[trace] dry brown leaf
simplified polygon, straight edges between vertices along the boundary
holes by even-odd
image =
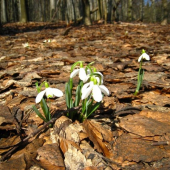
[[[39,157],[38,157],[40,165],[44,168],[48,170],[59,169],[63,170],[64,169],[65,169],[63,158],[59,147],[58,144],[54,143],[55,144],[47,144],[42,147],[41,147],[37,150]]]
[[[107,133],[109,134],[107,129],[105,132],[104,131],[104,130],[100,125],[100,129],[99,126],[95,126],[95,124],[93,122],[86,119],[83,123],[83,125],[88,135],[89,139],[93,142],[94,146],[94,149],[97,149],[97,151],[103,153],[106,157],[110,158],[111,156],[111,154],[107,146],[108,145],[110,144],[104,142],[104,135],[105,137],[104,133],[107,134]],[[102,132],[99,131],[102,129]]]

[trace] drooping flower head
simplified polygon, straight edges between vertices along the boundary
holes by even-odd
[[[148,54],[146,54],[144,48],[142,51],[142,55],[138,58],[138,62],[140,62],[144,60],[150,60],[150,58]]]
[[[91,95],[92,95],[93,99],[97,102],[101,102],[103,98],[103,94],[108,95],[110,94],[108,89],[103,85],[103,75],[99,72],[95,72],[93,76],[90,77],[90,82],[89,82],[85,84],[84,85],[82,88],[82,94],[81,99],[83,100],[87,98]]]
[[[63,92],[60,90],[56,88],[50,88],[48,83],[47,82],[43,82],[45,83],[45,87],[46,89],[38,93],[38,95],[36,97],[35,102],[38,103],[42,100],[42,99],[45,94],[47,98],[51,98],[55,96],[58,97],[59,97],[63,96]]]
[[[81,80],[84,82],[86,82],[88,78],[85,70],[83,67],[83,62],[81,61],[79,61],[74,64],[73,65],[71,68],[71,71],[70,78],[74,78],[75,76],[79,74],[80,81]],[[75,69],[73,72],[73,70],[76,66],[76,65],[80,64],[80,68],[79,69]]]

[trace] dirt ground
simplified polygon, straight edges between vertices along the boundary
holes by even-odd
[[[156,24],[132,23],[120,23],[103,25],[97,24],[88,27],[80,26],[67,27],[62,23],[30,23],[24,24],[14,23],[3,25],[3,33],[0,37],[0,156],[1,160],[0,169],[21,170],[25,169],[36,170],[44,169],[47,170],[57,169],[62,170],[66,169],[71,170],[138,170],[142,169],[165,170],[170,169],[170,96],[170,32],[169,25],[163,26]],[[69,79],[71,66],[77,61],[84,61],[85,66],[94,61],[94,65],[104,76],[104,85],[110,90],[110,96],[104,96],[102,104],[96,113],[82,123],[71,120],[65,116],[66,110],[65,97],[50,99],[52,120],[45,124],[35,113],[32,108],[35,103],[35,98],[37,94],[35,83],[45,81],[49,82],[51,87],[57,88],[64,92],[65,84]],[[137,83],[137,78],[139,66],[138,59],[143,48],[152,60],[143,63],[143,67],[145,71],[142,86],[138,95],[134,96]],[[53,128],[49,128],[49,123],[54,123]]]

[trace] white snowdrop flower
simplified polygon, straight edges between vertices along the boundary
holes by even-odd
[[[76,69],[70,74],[70,78],[74,78],[75,76],[79,74],[79,76],[80,80],[81,80],[85,83],[89,77],[89,75],[88,77],[84,68],[79,68],[81,69]]]
[[[27,42],[28,43],[23,43],[22,45],[24,48],[29,47],[29,43]]]
[[[104,95],[108,95],[110,94],[108,89],[103,85],[98,85],[93,83],[95,82],[91,81],[90,82],[85,84],[82,88],[82,94],[81,98],[82,100],[86,99],[92,92],[93,99],[97,102],[98,102],[102,101],[103,97],[102,93],[106,94]]]
[[[150,60],[150,58],[148,54],[144,53],[138,58],[138,62],[141,62],[144,58],[146,60]]]
[[[49,87],[39,93],[38,94],[36,97],[35,102],[38,103],[42,100],[43,96],[46,95],[48,99],[49,98],[52,98],[54,96],[59,97],[63,96],[63,92],[60,90],[56,88],[51,88]]]

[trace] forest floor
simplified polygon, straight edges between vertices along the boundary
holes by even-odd
[[[14,23],[3,25],[4,34],[0,36],[0,149],[1,159],[0,170],[8,169],[13,170],[21,170],[25,169],[38,170],[42,169],[49,170],[55,169],[86,170],[109,170],[113,169],[118,170],[146,169],[165,170],[170,169],[170,75],[169,71],[170,65],[170,31],[169,26],[162,26],[157,24],[127,23],[112,24],[102,25],[98,24],[87,27],[80,26],[67,28],[63,24],[35,23],[30,23],[24,24]],[[82,61],[86,64],[95,61],[94,65],[104,76],[104,85],[110,90],[110,96],[104,96],[102,104],[98,111],[87,120],[82,123],[75,121],[73,122],[64,115],[66,108],[65,97],[50,99],[51,103],[51,113],[55,119],[53,128],[48,128],[32,109],[37,93],[35,85],[37,81],[41,83],[45,80],[50,83],[51,87],[56,87],[64,92],[65,84],[69,79],[71,65],[77,61]],[[144,63],[143,67],[145,70],[143,83],[138,95],[134,96],[137,83],[137,76],[139,67],[138,58],[141,54],[143,48],[152,60]],[[27,47],[23,47],[25,43],[29,43]]]

